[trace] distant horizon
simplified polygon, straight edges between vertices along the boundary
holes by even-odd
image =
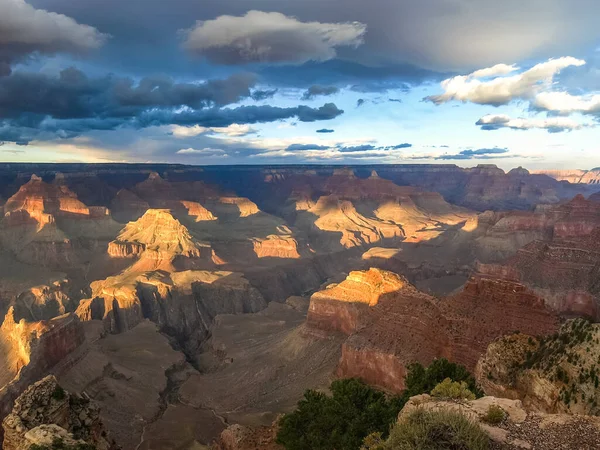
[[[581,171],[585,172],[600,171],[600,166],[587,169],[575,167],[563,168],[553,168],[531,169],[526,166],[513,166],[487,162],[470,165],[461,165],[456,163],[414,162],[398,162],[382,163],[378,162],[368,163],[359,163],[353,162],[349,163],[321,162],[274,163],[246,163],[228,164],[224,163],[218,164],[200,164],[173,162],[82,162],[75,161],[65,162],[40,161],[42,162],[28,161],[0,161],[0,165],[108,165],[156,166],[164,165],[169,166],[198,167],[289,167],[300,167],[304,166],[325,167],[374,167],[379,166],[383,167],[388,166],[441,166],[456,167],[462,169],[472,169],[482,166],[493,166],[502,170],[507,173],[511,170],[521,168],[525,169],[531,172],[550,171]]]

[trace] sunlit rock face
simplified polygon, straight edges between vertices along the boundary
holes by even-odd
[[[116,450],[120,448],[110,440],[99,417],[98,407],[86,398],[66,392],[58,383],[54,376],[48,376],[28,387],[16,400],[11,412],[3,421],[4,439],[2,448],[6,450],[28,450],[35,445],[43,447],[53,445],[55,440],[59,440],[65,445],[91,445],[99,450]]]
[[[150,319],[176,337],[183,343],[188,343],[194,349],[205,339],[213,319],[217,314],[237,314],[257,312],[266,307],[266,302],[262,296],[241,274],[221,271],[184,271],[170,274],[162,271],[139,274],[125,274],[92,283],[92,298],[81,301],[76,313],[83,320],[102,320],[109,331],[119,333],[131,329],[145,319]]]
[[[77,199],[76,194],[70,191],[68,187],[55,185],[46,183],[39,177],[33,175],[30,181],[21,187],[17,193],[6,201],[4,208],[5,212],[24,210],[32,214],[43,213],[56,215],[57,214],[90,215],[89,208]]]
[[[0,240],[4,246],[11,250],[18,260],[31,264],[55,268],[76,267],[90,258],[90,253],[110,239],[118,229],[118,225],[113,220],[107,208],[102,206],[88,207],[78,199],[76,194],[70,190],[68,186],[60,183],[49,184],[33,174],[30,181],[22,186],[16,194],[9,198],[4,206],[5,215],[0,224]]]
[[[108,255],[112,258],[120,259],[125,258],[134,259],[133,265],[127,269],[127,273],[138,273],[155,270],[166,270],[170,272],[177,270],[192,268],[210,268],[222,262],[216,255],[209,243],[202,242],[195,238],[186,227],[173,216],[170,210],[163,210],[149,209],[140,219],[125,226],[115,241],[110,242],[108,246]]]
[[[48,321],[34,322],[26,322],[24,318],[16,322],[13,308],[10,308],[0,329],[0,417],[4,418],[10,412],[14,401],[26,388],[30,384],[47,374],[49,370],[59,363],[68,359],[72,353],[83,345],[85,341],[84,331],[78,318],[72,315],[61,316]]]
[[[438,193],[428,193],[409,186],[399,186],[388,180],[380,178],[376,173],[365,179],[356,177],[351,169],[337,169],[331,177],[313,177],[302,175],[294,187],[282,213],[297,227],[307,232],[311,237],[315,248],[330,251],[380,243],[397,244],[401,242],[417,242],[430,240],[439,236],[443,230],[467,221],[475,216],[472,212],[449,205]],[[287,183],[292,183],[292,179],[288,178]]]
[[[376,269],[371,269],[363,272],[359,271],[351,272],[343,282],[329,287],[312,295],[307,320],[309,326],[329,331],[338,331],[348,335],[360,328],[362,315],[366,313],[369,307],[375,306],[382,295],[400,290],[405,284],[405,280],[393,273]]]

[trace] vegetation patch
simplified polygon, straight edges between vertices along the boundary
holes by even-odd
[[[457,400],[474,400],[476,397],[474,393],[469,390],[466,382],[457,382],[453,381],[449,378],[447,378],[440,383],[431,391],[431,395],[437,398]]]
[[[482,418],[483,421],[487,423],[492,425],[496,425],[502,423],[505,419],[507,415],[505,411],[501,407],[497,405],[490,405],[486,413]]]
[[[421,408],[417,409],[402,417],[391,431],[388,440],[378,449],[385,450],[423,450],[427,449],[446,450],[487,450],[490,444],[490,440],[487,434],[481,429],[479,425],[471,421],[460,413],[446,410],[434,411],[427,411]]]
[[[478,390],[474,379],[464,367],[450,362],[445,359],[438,359],[426,368],[419,364],[410,364],[405,381],[406,390],[399,396],[390,396],[369,386],[357,379],[347,379],[334,381],[330,387],[331,395],[311,390],[306,391],[304,397],[298,404],[298,408],[293,412],[284,416],[279,423],[277,442],[289,450],[357,450],[361,448],[373,448],[384,443],[389,436],[390,427],[396,422],[399,413],[409,399],[413,396],[430,392],[447,379],[451,386],[455,382],[461,395],[469,393],[468,398],[482,397],[482,392]]]

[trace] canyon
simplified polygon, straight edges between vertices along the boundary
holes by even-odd
[[[358,377],[389,392],[402,392],[407,366],[444,357],[478,373],[492,395],[509,395],[499,372],[493,387],[482,365],[504,351],[498,343],[507,336],[551,337],[566,319],[600,320],[600,210],[592,175],[533,173],[521,168],[506,172],[488,164],[466,169],[451,165],[327,166],[210,166],[87,164],[0,164],[0,194],[4,213],[0,221],[0,313],[0,418],[9,418],[20,397],[39,382],[55,384],[98,405],[94,417],[122,449],[197,448],[210,445],[230,425],[266,434],[278,415],[292,410],[306,389],[325,389],[335,377]],[[31,425],[76,441],[70,422],[55,418]],[[3,448],[17,449],[27,433],[15,435],[11,426]],[[513,392],[511,396],[528,404],[528,398]]]

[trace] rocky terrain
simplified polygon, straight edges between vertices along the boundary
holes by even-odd
[[[518,400],[513,400],[489,396],[470,401],[455,401],[439,399],[425,394],[411,398],[399,415],[399,420],[417,409],[428,411],[452,411],[461,414],[480,426],[490,438],[491,444],[490,448],[497,450],[514,450],[521,449],[552,450],[559,448],[590,450],[597,448],[597,443],[600,438],[600,418],[591,416],[577,416],[566,414],[542,414],[530,411]],[[490,406],[498,407],[505,413],[505,418],[498,423],[490,423],[486,419]]]
[[[518,331],[536,338],[558,332],[562,320],[580,316],[598,320],[598,289],[600,202],[576,194],[594,192],[593,183],[574,179],[572,183],[518,169],[506,173],[492,165],[463,170],[455,166],[259,167],[192,167],[172,165],[0,165],[0,194],[5,214],[0,219],[0,305],[0,413],[4,419],[27,387],[51,373],[73,395],[85,395],[101,406],[99,417],[122,448],[201,448],[212,443],[229,425],[239,424],[240,442],[269,442],[269,428],[279,414],[291,410],[307,388],[325,388],[334,377],[358,377],[395,393],[403,390],[406,366],[416,361],[425,365],[442,356],[476,370],[478,360],[504,337]],[[530,405],[519,387],[517,398]]]
[[[68,446],[90,445],[99,450],[118,450],[119,448],[107,433],[100,418],[98,406],[90,401],[88,397],[66,392],[58,383],[55,377],[49,376],[29,386],[16,400],[11,412],[3,421],[4,438],[3,445],[3,450],[28,450],[33,446],[51,446],[57,440]]]
[[[600,391],[597,371],[600,357],[598,324],[593,324],[580,319],[566,322],[557,333],[545,338],[534,337],[519,333],[502,337],[492,343],[478,363],[476,373],[480,384],[487,394],[522,400],[525,406],[536,411],[551,413],[568,413],[598,415],[599,411],[598,406]]]

